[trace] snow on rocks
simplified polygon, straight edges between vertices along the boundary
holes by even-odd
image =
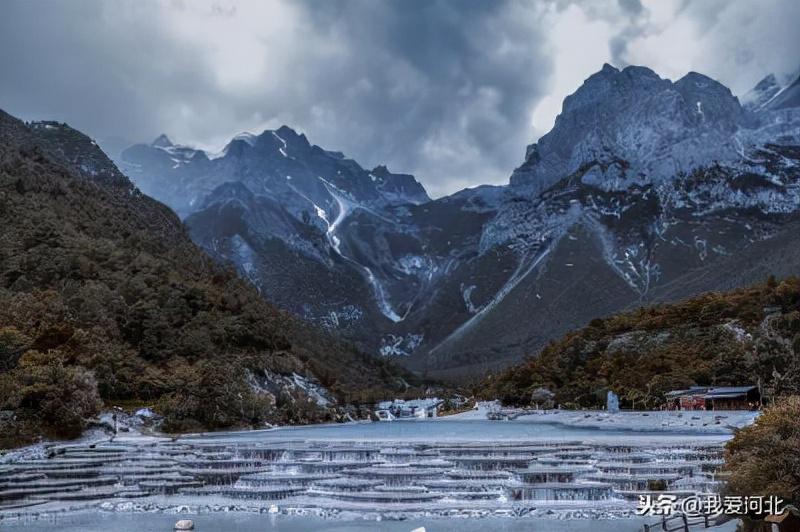
[[[262,394],[275,396],[279,391],[286,391],[306,398],[321,407],[330,407],[336,402],[334,396],[326,389],[318,383],[297,373],[286,375],[280,374],[266,370],[259,373],[248,371],[247,380],[254,392]]]

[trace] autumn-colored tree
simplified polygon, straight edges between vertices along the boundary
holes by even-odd
[[[36,420],[46,433],[58,437],[74,438],[79,435],[85,426],[86,420],[96,416],[102,405],[97,389],[97,384],[92,373],[83,368],[65,366],[59,358],[46,355],[36,351],[28,351],[21,359],[18,366],[9,374],[4,386],[0,386],[0,408],[21,411],[27,418]]]
[[[731,494],[741,496],[778,496],[796,507],[800,504],[800,436],[800,396],[792,396],[781,400],[766,409],[753,424],[736,432],[733,439],[727,443],[725,453],[726,468],[730,474],[727,484],[727,489]]]

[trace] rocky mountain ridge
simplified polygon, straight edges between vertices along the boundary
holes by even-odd
[[[778,273],[791,265],[791,239],[786,235],[800,208],[800,109],[791,104],[795,83],[783,86],[768,77],[753,89],[744,107],[722,84],[694,72],[673,83],[644,67],[616,68],[606,65],[567,99],[552,131],[527,148],[526,158],[505,187],[480,187],[431,201],[414,177],[392,174],[380,166],[370,173],[340,154],[320,149],[287,128],[232,140],[219,157],[180,148],[162,138],[149,147],[136,146],[123,153],[123,166],[135,181],[183,214],[194,240],[220,261],[230,261],[269,298],[296,314],[345,335],[375,354],[401,357],[411,369],[437,376],[469,375],[508,364],[538,350],[551,339],[592,319],[631,306],[686,295],[681,287],[699,291],[715,289],[723,282],[714,270],[723,267],[762,276],[766,268],[750,268],[739,260],[756,261],[748,251],[755,246],[776,259],[769,266]],[[764,280],[743,275],[742,283]]]

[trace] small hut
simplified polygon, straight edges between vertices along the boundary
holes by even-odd
[[[697,386],[693,386],[687,389],[675,390],[665,394],[667,402],[667,408],[671,410],[703,410],[706,408],[705,397],[709,387]]]
[[[756,410],[760,405],[761,399],[759,391],[757,386],[740,386],[738,387],[718,387],[710,388],[705,395],[706,410]]]
[[[673,410],[754,410],[759,408],[761,403],[761,396],[757,386],[716,387],[703,386],[693,386],[687,389],[671,391],[665,394],[668,409]]]

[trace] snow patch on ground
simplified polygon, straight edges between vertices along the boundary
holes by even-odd
[[[236,263],[245,278],[258,288],[259,282],[256,261],[257,260],[255,251],[249,245],[241,236],[237,234],[231,240],[231,244]]]
[[[737,341],[743,343],[752,340],[752,335],[745,330],[737,321],[731,321],[723,325],[723,328],[733,334]]]
[[[472,302],[471,298],[473,291],[477,288],[476,285],[470,285],[466,286],[462,283],[460,287],[465,305],[467,309],[471,314],[475,314],[479,309]]]
[[[391,356],[410,356],[422,343],[424,339],[424,334],[409,333],[405,335],[400,335],[388,334],[381,339],[381,346],[379,349],[379,354],[386,357]]]
[[[329,406],[334,400],[328,391],[323,387],[294,372],[291,378],[295,386],[303,390],[307,395],[313,399],[318,406],[325,407]]]
[[[346,305],[340,309],[332,310],[319,316],[315,316],[310,306],[305,304],[303,316],[306,320],[318,322],[324,329],[331,330],[346,328],[362,319],[363,315],[363,310],[359,307],[355,305]]]

